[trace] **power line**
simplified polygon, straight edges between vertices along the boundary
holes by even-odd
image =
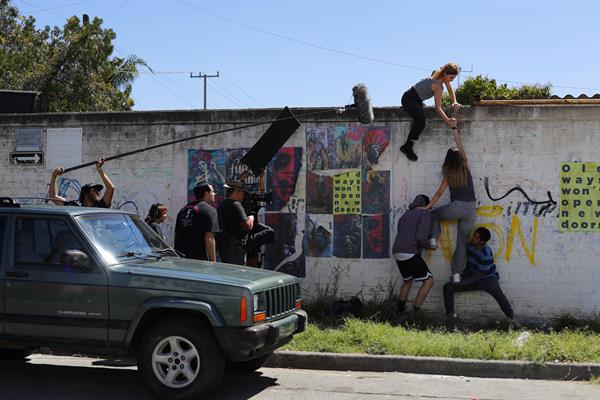
[[[257,103],[258,105],[262,107],[266,107],[264,104],[257,100],[236,84],[229,78],[223,74],[222,73],[223,78],[224,78],[233,86],[239,90],[244,94],[250,99]]]
[[[190,71],[190,78],[203,78],[204,84],[203,83],[204,91],[203,90],[204,97],[204,109],[207,109],[207,78],[218,78],[219,76],[219,72],[218,70],[216,75],[210,75],[198,73],[198,75],[193,75],[192,71],[191,73]]]
[[[240,104],[240,103],[248,108],[252,108],[252,106],[245,101],[229,91],[215,81],[216,82],[213,82],[215,86],[222,90],[225,93],[230,96],[234,100],[236,104]]]
[[[275,37],[303,45],[334,53],[369,61],[384,64],[397,66],[405,68],[427,71],[431,71],[433,69],[402,64],[385,60],[364,56],[357,54],[320,45],[297,39],[270,31],[265,29],[244,23],[221,15],[207,10],[192,4],[189,4],[182,0],[177,0],[181,3],[187,6],[234,24],[238,25]]]

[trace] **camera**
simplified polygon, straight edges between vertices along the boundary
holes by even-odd
[[[264,207],[272,202],[273,194],[272,192],[258,191],[252,192],[247,192],[242,205],[247,214],[256,215],[260,209],[260,208]]]

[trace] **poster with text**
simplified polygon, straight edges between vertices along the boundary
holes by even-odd
[[[307,170],[306,177],[306,204],[308,213],[319,214],[331,214],[333,209],[333,178],[329,176],[320,175]]]
[[[360,170],[356,170],[336,175],[333,178],[334,183],[333,198],[333,213],[337,215],[340,214],[361,214],[361,188],[362,184],[361,177],[362,175]]]
[[[306,128],[306,142],[308,170],[325,170],[335,168],[335,158],[334,145],[335,141],[333,137],[333,132],[328,128]]]
[[[307,214],[306,217],[305,233],[304,238],[304,248],[306,256],[313,257],[331,257],[333,248],[333,216],[320,214],[312,215]]]
[[[292,213],[265,213],[265,224],[275,230],[276,234],[276,239],[275,243],[266,245],[266,253],[264,265],[266,269],[281,271],[300,277],[305,277],[305,260],[301,240],[297,245],[296,241],[297,237],[297,215]]]
[[[361,258],[361,215],[334,215],[334,233],[333,256],[341,258]]]
[[[580,232],[600,232],[600,163],[590,162],[565,162],[560,164],[560,212],[559,223],[561,231]]]
[[[241,180],[243,173],[249,169],[240,161],[249,150],[249,148],[236,148],[234,149],[227,149],[226,166],[226,181]],[[244,181],[250,190],[258,190],[258,178],[252,173],[246,176]]]
[[[368,259],[381,259],[389,257],[389,218],[388,214],[381,214],[379,215],[363,216],[362,224],[363,226],[363,258]]]
[[[390,206],[390,171],[382,171],[370,170],[363,173],[362,202],[362,214],[379,214],[389,212]]]
[[[267,190],[273,193],[272,203],[267,206],[267,211],[280,211],[287,203],[294,194],[302,162],[302,147],[282,147],[276,154],[267,166]]]
[[[188,201],[195,201],[193,190],[198,184],[211,184],[216,192],[214,207],[217,207],[224,198],[225,169],[226,149],[207,150],[201,149],[196,150],[190,149],[188,152]]]

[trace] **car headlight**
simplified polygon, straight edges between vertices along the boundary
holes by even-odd
[[[263,291],[262,293],[254,294],[253,299],[253,310],[255,313],[261,311],[265,312],[267,307],[266,300],[266,295]]]

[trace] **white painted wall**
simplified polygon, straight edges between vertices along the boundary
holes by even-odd
[[[478,224],[484,224],[492,230],[491,246],[495,253],[502,286],[518,316],[546,318],[566,313],[591,319],[600,313],[600,233],[560,232],[558,224],[559,209],[539,217],[520,194],[515,193],[495,203],[486,196],[483,181],[488,176],[492,195],[499,196],[518,184],[535,200],[545,200],[547,190],[559,202],[559,164],[567,161],[600,162],[600,108],[596,106],[507,106],[503,107],[474,107],[463,112],[463,136],[473,173],[479,210]],[[9,164],[9,153],[14,150],[14,130],[26,127],[83,129],[83,161],[90,161],[104,155],[112,155],[171,140],[274,118],[279,111],[265,110],[239,111],[110,113],[106,114],[48,114],[25,116],[0,115],[0,195],[18,197],[25,203],[34,201],[27,198],[45,196],[51,171],[42,166],[17,166]],[[265,125],[181,143],[109,162],[104,168],[117,187],[113,204],[145,214],[151,204],[158,201],[166,204],[171,210],[165,233],[172,238],[175,214],[185,203],[187,180],[187,149],[251,147],[266,129]],[[397,108],[375,109],[377,125],[390,126],[393,140],[379,164],[392,169],[392,215],[395,223],[416,193],[433,194],[439,185],[441,164],[448,147],[453,144],[451,132],[430,112],[428,125],[415,148],[420,160],[416,163],[409,162],[398,150],[410,127],[409,118]],[[393,284],[399,289],[400,278],[394,260],[307,258],[306,277],[301,281],[306,294],[315,295],[334,285],[340,297],[360,294],[367,298],[384,298]],[[456,228],[449,226],[437,252],[426,254],[426,259],[437,281],[423,308],[442,311],[442,286],[449,278],[449,263]],[[470,293],[457,295],[456,311],[467,316],[502,316],[491,296]],[[285,146],[305,146],[305,128],[347,124],[354,121],[332,114],[320,119],[306,120]],[[67,177],[81,184],[100,181],[94,167],[71,172]],[[306,162],[304,162],[295,195],[296,199],[304,200]],[[304,207],[289,209],[298,214],[298,221],[304,221]],[[76,190],[72,188],[66,192],[72,199],[77,197]],[[390,235],[393,242],[396,226],[393,222]],[[447,194],[438,204],[449,202]]]

